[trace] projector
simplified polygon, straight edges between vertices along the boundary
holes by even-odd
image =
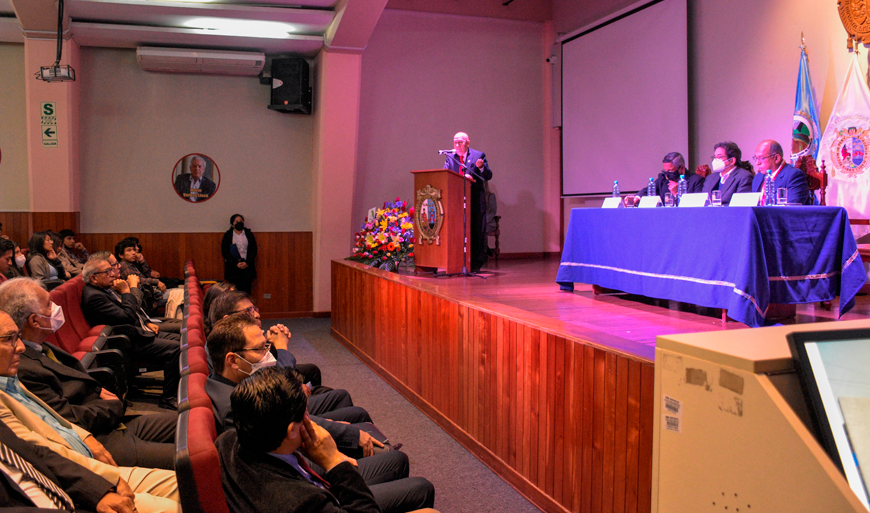
[[[36,75],[36,79],[48,82],[56,82],[75,81],[75,69],[68,65],[53,65],[55,66],[41,67],[39,72]]]

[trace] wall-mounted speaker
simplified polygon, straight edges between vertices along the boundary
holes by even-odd
[[[312,114],[312,89],[309,85],[309,66],[306,60],[300,57],[273,59],[271,65],[271,101],[268,108],[282,112],[290,113]]]

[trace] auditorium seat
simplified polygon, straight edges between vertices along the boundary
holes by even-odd
[[[229,513],[222,485],[219,455],[214,444],[217,435],[213,411],[210,407],[194,407],[179,413],[176,437],[176,472],[182,508],[185,513]]]
[[[179,386],[178,399],[179,404],[178,411],[181,412],[192,408],[201,407],[212,408],[212,403],[205,389],[207,377],[205,374],[197,373],[191,373],[181,378]]]

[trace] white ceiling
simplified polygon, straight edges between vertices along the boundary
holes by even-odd
[[[371,24],[371,14],[378,17],[386,0],[380,2],[352,1],[370,5],[378,12],[363,16],[348,16],[345,7],[351,0],[215,0],[208,2],[165,0],[65,0],[65,17],[69,23],[68,33],[82,46],[129,48],[147,46],[259,51],[268,54],[298,54],[313,57],[337,31],[339,20],[353,34],[355,20],[359,19],[363,28]],[[51,39],[57,22],[57,2],[53,0],[0,0],[0,42],[23,42],[25,37]],[[290,30],[277,36],[264,37],[261,31],[256,37],[228,34],[213,28],[195,28],[220,23],[228,20],[240,20],[286,23]],[[196,18],[201,23],[188,24]],[[363,41],[359,51],[366,45]]]

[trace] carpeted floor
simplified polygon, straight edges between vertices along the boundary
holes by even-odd
[[[435,508],[442,513],[481,513],[485,512],[516,513],[541,511],[503,481],[341,345],[330,336],[330,319],[290,319],[264,321],[265,328],[281,321],[292,331],[291,350],[299,362],[313,363],[321,367],[324,385],[348,390],[357,405],[367,409],[378,427],[389,437],[391,443],[403,443],[402,451],[408,455],[411,463],[411,475],[425,477],[434,484],[436,492]]]

